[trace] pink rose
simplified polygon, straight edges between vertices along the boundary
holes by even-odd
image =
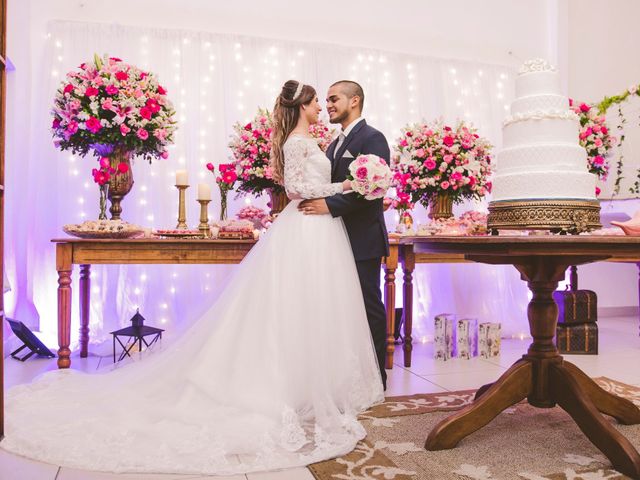
[[[98,95],[99,91],[97,88],[93,87],[90,86],[89,88],[88,86],[85,92],[85,96],[89,97],[93,97],[97,95]]]
[[[599,148],[599,147],[603,146],[603,144],[602,139],[598,138],[597,137],[594,141],[594,145]]]
[[[164,159],[167,159],[169,156],[169,152],[165,150],[161,153],[161,157]]]
[[[443,142],[447,147],[451,147],[454,143],[454,138],[448,135],[443,138]],[[448,127],[445,127],[445,131],[446,129]]]
[[[63,91],[63,93],[72,93],[74,89],[73,85],[70,83],[66,85]]]
[[[365,167],[361,167],[356,170],[356,177],[361,180],[363,180],[367,178],[368,172],[367,168]]]
[[[122,123],[120,126],[120,132],[122,136],[126,136],[131,130],[125,123]]]
[[[165,141],[167,134],[166,130],[161,128],[157,129],[153,132],[154,137],[161,141]]]
[[[597,156],[593,158],[593,164],[597,166],[601,166],[604,164],[605,160],[602,156]]]
[[[118,88],[113,85],[108,85],[105,89],[106,93],[109,95],[114,96],[112,95],[117,95],[119,91]]]
[[[230,184],[234,183],[237,179],[237,174],[232,170],[226,170],[222,176],[223,181],[228,184]]]
[[[582,103],[579,107],[580,111],[583,113],[587,113],[592,108],[585,103]]]
[[[424,163],[424,165],[428,170],[432,170],[436,168],[436,163],[433,159],[433,157],[429,157]]]
[[[456,171],[457,172],[453,172],[450,176],[450,180],[458,182],[457,181],[461,180],[462,176],[462,175],[460,172]]]
[[[415,153],[418,158],[424,158],[426,155],[426,153],[424,149],[421,148],[417,150],[416,151]]]
[[[110,159],[107,157],[101,157],[99,161],[100,167],[106,169],[108,169],[110,166]]]
[[[129,167],[128,164],[122,162],[118,164],[117,169],[119,173],[123,174],[129,171]]]
[[[127,73],[123,71],[119,71],[117,72],[116,72],[115,76],[118,81],[124,81],[128,80],[129,77]]]
[[[160,112],[161,108],[160,104],[154,99],[148,99],[145,106],[154,114]]]
[[[160,95],[166,95],[167,91],[162,86],[158,85],[158,89],[157,90]]]
[[[404,139],[402,139],[401,141],[400,139],[399,146],[404,147],[408,146],[408,142]]]
[[[66,128],[66,131],[71,135],[75,134],[77,131],[79,127],[78,123],[76,121],[73,121],[69,122]]]
[[[601,193],[601,189],[600,188],[596,186],[595,189],[595,195],[597,196]]]
[[[207,169],[213,172],[215,168],[215,166],[211,163],[207,163],[206,166]]]
[[[113,110],[113,100],[110,98],[106,98],[102,103],[102,108],[109,111]]]
[[[137,137],[144,141],[148,139],[149,135],[148,131],[143,128],[140,128],[136,133]]]
[[[453,155],[448,154],[443,156],[443,161],[448,164],[452,162],[454,157],[453,156]]]
[[[150,109],[146,107],[142,107],[140,110],[140,115],[145,119],[150,120],[152,115],[152,111]]]
[[[450,185],[451,184],[447,181],[443,181],[440,185],[440,187],[444,190],[448,189]]]
[[[607,135],[608,131],[607,127],[603,126],[601,128],[601,132],[605,135]]]
[[[86,128],[91,132],[94,134],[101,130],[102,126],[99,119],[96,119],[98,118],[91,116],[86,122]]]

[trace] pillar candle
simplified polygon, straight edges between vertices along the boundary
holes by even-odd
[[[197,199],[200,200],[211,200],[211,189],[209,184],[205,183],[199,183],[198,186]]]
[[[188,182],[188,174],[186,170],[180,170],[176,171],[176,185],[184,186],[189,185]]]

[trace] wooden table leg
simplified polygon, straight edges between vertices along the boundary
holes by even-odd
[[[569,413],[578,426],[591,442],[609,459],[616,470],[634,479],[640,479],[640,456],[634,446],[603,417],[592,400],[576,379],[576,373],[577,367],[569,368],[561,364],[550,369],[550,379],[553,390],[554,397],[560,407]],[[640,423],[636,421],[632,423]]]
[[[640,479],[640,456],[632,444],[605,419],[600,412],[613,416],[623,424],[640,424],[640,411],[628,400],[619,398],[604,391],[576,366],[563,360],[553,342],[557,323],[558,309],[552,295],[568,266],[565,259],[558,257],[524,257],[516,266],[533,294],[527,312],[533,341],[525,355],[494,383],[483,387],[473,404],[439,423],[430,433],[424,447],[430,450],[453,448],[461,439],[485,425],[506,408],[525,397],[531,405],[542,408],[551,408],[557,404],[568,412],[589,440],[607,456],[616,470],[635,479]],[[581,263],[574,256],[575,264]],[[485,256],[486,263],[492,263]],[[586,256],[585,262],[591,260]]]
[[[87,264],[82,264],[80,267],[80,279],[79,283],[80,297],[80,332],[79,340],[80,346],[80,357],[84,358],[88,356],[89,328],[90,308],[90,287],[91,289],[90,273],[91,265]]]
[[[59,346],[57,363],[59,368],[69,368],[71,363],[70,358],[70,336],[71,314],[72,300],[71,293],[72,253],[72,245],[67,243],[60,243],[56,245],[56,267],[58,274],[58,340]]]
[[[415,268],[415,255],[412,245],[403,245],[401,255],[403,270],[403,297],[404,343],[403,347],[404,353],[404,367],[411,367],[412,347],[412,328],[413,306],[413,284],[412,279]]]
[[[390,244],[390,255],[384,259],[385,281],[384,295],[387,321],[387,337],[386,348],[385,369],[393,369],[393,360],[395,348],[395,339],[394,335],[395,329],[395,295],[396,291],[395,282],[395,274],[398,264],[398,250],[399,246],[396,244]]]

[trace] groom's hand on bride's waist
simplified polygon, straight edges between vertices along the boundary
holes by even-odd
[[[321,215],[330,213],[325,199],[321,198],[319,199],[313,199],[303,200],[298,206],[298,210],[307,215]]]

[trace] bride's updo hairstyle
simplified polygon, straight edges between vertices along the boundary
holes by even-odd
[[[312,86],[304,84],[295,80],[288,80],[283,86],[281,91],[276,99],[273,112],[273,121],[272,142],[270,163],[273,178],[278,184],[283,184],[284,178],[284,161],[283,146],[288,137],[297,125],[300,115],[300,105],[308,105],[316,96],[316,91]]]

